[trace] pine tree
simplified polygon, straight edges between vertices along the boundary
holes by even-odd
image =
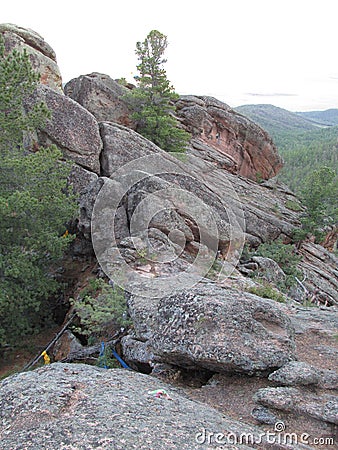
[[[12,152],[22,146],[25,133],[32,132],[42,124],[49,116],[49,112],[45,104],[41,102],[36,104],[30,111],[25,111],[24,102],[29,95],[32,95],[39,80],[39,75],[33,71],[30,61],[29,56],[25,50],[21,53],[15,50],[6,55],[4,41],[0,35],[0,150],[2,154]]]
[[[62,160],[62,153],[55,147],[32,152],[23,144],[25,134],[33,131],[43,124],[49,115],[47,108],[43,103],[26,112],[24,99],[33,93],[39,79],[38,75],[34,73],[27,54],[14,51],[6,56],[3,43],[0,41],[0,155],[1,159],[0,176],[0,345],[11,344],[24,335],[40,328],[44,317],[49,315],[47,309],[48,297],[59,288],[53,274],[53,265],[61,256],[72,237],[66,234],[66,224],[74,215],[77,208],[72,196],[67,194],[67,179],[70,169],[69,164]]]
[[[143,42],[137,42],[136,47],[136,51],[139,61],[137,68],[139,75],[135,77],[138,86],[126,97],[133,112],[132,117],[137,123],[137,131],[145,137],[153,142],[161,148],[169,152],[183,152],[189,139],[189,134],[180,128],[177,120],[174,115],[175,110],[174,101],[179,98],[170,82],[167,78],[166,72],[162,65],[167,62],[163,56],[168,44],[167,37],[156,30],[151,31]]]
[[[338,210],[337,206],[338,186],[338,178],[334,169],[326,166],[323,166],[318,169],[312,171],[304,181],[301,191],[303,202],[307,208],[306,216],[302,220],[304,231],[312,233],[316,237],[317,241],[321,241],[325,234],[324,228],[329,225],[337,225],[338,221]]]

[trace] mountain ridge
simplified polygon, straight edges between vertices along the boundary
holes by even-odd
[[[310,111],[300,112],[295,113],[309,120],[312,120],[317,122],[321,122],[323,125],[328,126],[334,126],[338,125],[338,109],[336,108],[329,108],[331,109],[323,110]]]
[[[247,105],[243,105],[233,108],[239,113],[248,117],[255,122],[260,125],[271,134],[288,131],[310,131],[325,127],[331,126],[326,123],[325,120],[320,118],[320,115],[314,115],[310,117],[307,113],[298,112],[294,112],[269,104],[251,104]],[[337,125],[338,123],[338,109],[337,111]]]

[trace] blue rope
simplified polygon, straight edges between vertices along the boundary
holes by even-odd
[[[101,348],[99,356],[100,359],[99,366],[100,367],[107,369],[108,369],[107,362],[107,360],[105,352],[105,343],[103,342],[101,342]],[[130,370],[132,370],[122,359],[114,349],[112,347],[112,353],[113,355],[121,365],[124,368]]]
[[[123,368],[130,370],[132,370],[122,359],[112,347],[112,353],[115,358],[116,358]]]

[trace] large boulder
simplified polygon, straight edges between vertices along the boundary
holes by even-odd
[[[21,51],[26,50],[29,55],[33,68],[41,75],[40,82],[58,92],[62,92],[62,80],[59,68],[57,64],[55,52],[45,40],[39,34],[32,30],[23,28],[13,24],[0,24],[0,31],[5,43],[5,48],[7,52],[14,50]]]
[[[205,96],[182,96],[176,103],[179,119],[193,136],[191,152],[202,155],[209,160],[213,161],[221,167],[233,173],[255,180],[266,180],[275,176],[282,167],[283,162],[270,136],[261,128],[253,122],[235,111],[224,103],[214,98]]]
[[[131,295],[128,302],[129,310],[134,326],[135,339],[148,343],[148,349],[154,354],[154,361],[172,364],[189,369],[201,368],[216,372],[230,372],[250,374],[269,372],[295,358],[294,351],[293,328],[288,318],[275,303],[247,293],[221,287],[213,283],[201,283],[189,289],[178,292],[160,299]]]
[[[81,166],[96,173],[100,174],[100,163],[99,159],[102,146],[98,124],[96,120],[89,112],[76,102],[44,85],[39,85],[34,94],[27,102],[27,107],[39,101],[44,101],[51,113],[51,117],[41,129],[39,133],[39,142],[43,145],[56,144],[68,157]]]
[[[258,428],[232,419],[210,407],[188,399],[176,390],[155,378],[135,372],[122,369],[107,370],[81,364],[66,364],[57,363],[32,371],[11,376],[0,383],[0,424],[1,450],[10,450],[24,448],[57,450],[62,449],[73,449],[86,450],[106,448],[120,450],[136,448],[165,450],[169,449],[186,450],[205,448],[212,449],[220,448],[220,444],[234,443],[238,441],[238,445],[225,448],[237,448],[250,450],[250,443],[255,440],[260,443],[260,448],[272,448]],[[156,391],[165,389],[165,393],[156,396]],[[244,432],[248,436],[246,440],[240,437]]]
[[[116,122],[126,126],[131,127],[132,123],[129,117],[130,113],[129,109],[122,97],[128,92],[128,89],[115,81],[107,75],[98,73],[92,73],[87,75],[83,75],[77,78],[70,80],[64,87],[65,94],[80,104],[95,116],[96,119],[100,122],[108,121],[112,122]]]

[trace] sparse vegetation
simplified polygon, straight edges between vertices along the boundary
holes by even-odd
[[[222,264],[219,260],[215,259],[212,264],[208,272],[205,276],[205,277],[215,281],[216,280],[217,280],[222,269]]]
[[[301,258],[297,253],[294,245],[290,244],[284,244],[282,240],[280,239],[268,243],[264,243],[260,245],[258,249],[254,253],[255,255],[269,258],[274,260],[282,269],[286,276],[285,280],[278,286],[281,290],[285,292],[292,286],[296,283],[295,277],[301,277],[301,273],[297,266],[301,259]]]
[[[272,284],[262,280],[262,284],[259,286],[255,286],[248,288],[248,292],[254,294],[263,298],[266,298],[274,300],[281,303],[285,303],[285,299],[284,295],[275,288]]]
[[[295,201],[291,200],[287,200],[285,203],[285,207],[293,211],[298,212],[302,211],[303,209],[299,203]]]

